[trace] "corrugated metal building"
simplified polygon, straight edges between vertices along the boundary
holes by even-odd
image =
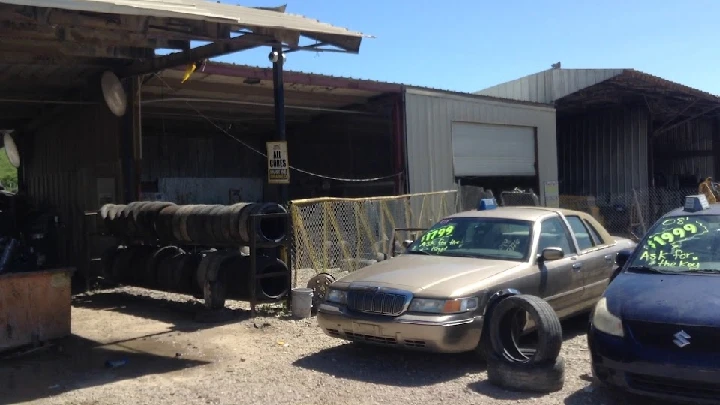
[[[633,191],[656,186],[670,186],[679,187],[689,182],[688,178],[697,179],[708,176],[720,176],[717,159],[713,159],[712,139],[720,135],[717,131],[717,114],[720,101],[716,96],[631,69],[572,69],[554,68],[479,91],[475,94],[507,98],[516,100],[553,103],[557,109],[557,143],[560,187],[561,193],[580,195],[631,195]]]
[[[284,8],[259,9],[207,1],[173,0],[41,0],[0,0],[0,15],[5,26],[0,43],[0,99],[5,112],[0,119],[0,128],[12,131],[21,155],[18,171],[19,187],[32,204],[56,212],[61,226],[58,253],[60,264],[83,266],[87,234],[84,224],[84,211],[97,211],[102,203],[136,200],[139,196],[143,165],[143,137],[140,112],[140,86],[157,72],[180,67],[205,59],[262,46],[273,46],[292,51],[307,49],[300,41],[313,40],[336,51],[357,53],[365,35],[296,15],[285,14]],[[121,77],[128,107],[117,115],[111,113],[100,89],[101,75],[109,71]],[[202,167],[168,157],[171,162],[183,166],[194,176],[203,176]],[[200,141],[195,144],[226,156],[232,154],[220,143],[209,146]],[[160,163],[148,164],[147,170],[160,173],[168,169]],[[178,51],[168,55],[156,55],[156,49],[170,49]],[[145,145],[153,153],[163,149],[151,141]],[[209,43],[191,49],[191,41]],[[163,150],[172,154],[177,150]]]
[[[498,191],[512,189],[516,184],[531,188],[540,194],[541,200],[545,201],[544,183],[557,180],[556,133],[555,111],[552,106],[535,103],[505,100],[491,97],[418,88],[407,88],[405,94],[406,140],[409,191],[413,193],[455,189],[465,179],[472,179],[475,184]]]

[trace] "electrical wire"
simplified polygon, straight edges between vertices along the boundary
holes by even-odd
[[[390,175],[378,177],[358,179],[334,177],[311,172],[290,165],[289,168],[294,171],[314,177],[341,182],[353,182],[357,183],[364,182],[374,182],[392,178],[402,175],[403,171]],[[205,115],[191,104],[190,102],[184,101],[197,115],[207,121],[217,129],[249,150],[267,159],[267,154],[257,149],[233,135],[219,125],[213,120]],[[158,74],[154,75],[171,91],[176,91]]]

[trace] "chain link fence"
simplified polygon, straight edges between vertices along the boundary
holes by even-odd
[[[663,215],[669,211],[683,205],[685,196],[699,193],[697,188],[685,189],[647,188],[633,191],[629,193],[618,193],[587,196],[560,195],[560,207],[586,212],[594,216],[611,234],[636,239],[640,239],[651,225]]]
[[[457,190],[396,196],[348,199],[344,198],[320,198],[291,201],[290,208],[294,228],[293,253],[293,268],[295,272],[294,286],[303,285],[316,274],[325,272],[337,277],[341,275],[384,259],[395,251],[403,240],[414,238],[419,231],[407,231],[393,232],[398,228],[411,228],[426,229],[443,217],[457,212],[458,201]],[[395,237],[395,246],[391,246]]]

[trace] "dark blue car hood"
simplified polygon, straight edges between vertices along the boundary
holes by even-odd
[[[608,287],[605,294],[610,312],[619,316],[625,320],[633,320],[651,322],[720,327],[720,275],[706,275],[702,274],[684,275],[621,273]]]

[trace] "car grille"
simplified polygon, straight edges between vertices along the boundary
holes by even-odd
[[[394,316],[402,314],[410,297],[408,294],[386,292],[381,290],[368,290],[358,289],[354,290],[350,289],[347,295],[347,307],[349,310],[367,313]]]
[[[344,331],[344,338],[351,341],[364,342],[387,345],[398,345],[398,340],[394,337],[381,337],[370,335],[357,334],[349,331]],[[426,342],[422,340],[415,340],[405,339],[401,342],[408,348],[416,348],[421,349],[426,347]],[[328,333],[333,336],[339,338],[343,338],[343,336],[338,329],[328,329]]]
[[[713,327],[670,324],[635,321],[626,321],[628,329],[637,343],[644,346],[684,353],[720,353],[720,346],[716,344],[720,339],[720,328]],[[674,335],[680,331],[684,331],[691,337],[687,340],[691,343],[683,347],[677,346],[674,342],[675,338]]]
[[[658,377],[629,373],[626,375],[628,384],[631,388],[651,393],[655,393],[669,395],[677,395],[694,399],[717,399],[720,395],[720,385],[716,383],[709,383]]]

